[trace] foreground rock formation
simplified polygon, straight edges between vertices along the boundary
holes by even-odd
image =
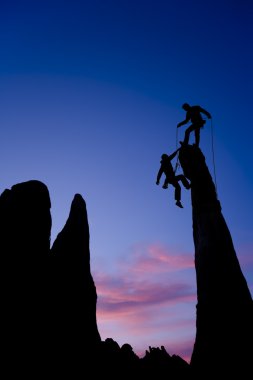
[[[97,294],[90,267],[89,228],[85,201],[79,193],[74,196],[67,222],[50,249],[51,220],[49,191],[44,183],[34,180],[18,184],[4,191],[0,197],[0,236],[2,300],[1,338],[3,349],[2,359],[4,372],[8,372],[8,377],[21,376],[33,379],[38,377],[77,378],[102,376],[106,378],[153,378],[157,379],[167,377],[173,379],[204,378],[238,371],[242,379],[247,378],[245,374],[251,371],[253,329],[252,328],[253,314],[252,298],[239,264],[230,234],[223,216],[212,179],[205,162],[205,158],[199,148],[188,145],[180,150],[179,159],[185,175],[191,182],[193,230],[197,287],[196,337],[190,365],[177,355],[170,355],[164,348],[150,347],[143,358],[139,358],[128,343],[121,347],[111,337],[102,342],[97,326],[96,313]]]
[[[2,193],[0,199],[0,241],[1,263],[1,327],[2,358],[2,362],[5,366],[10,378],[19,369],[21,373],[23,368],[27,368],[31,365],[35,368],[41,364],[44,359],[41,355],[48,340],[50,321],[50,314],[48,309],[49,283],[49,260],[51,221],[50,209],[51,205],[47,186],[37,181],[33,181],[16,185]]]
[[[221,211],[221,205],[217,198],[215,187],[205,161],[205,158],[200,149],[188,144],[180,150],[179,159],[185,175],[191,182],[192,215],[193,221],[193,234],[195,249],[195,261],[197,285],[196,339],[191,359],[191,366],[203,377],[208,374],[225,374],[229,372],[247,374],[252,371],[253,345],[253,305],[252,298],[238,261],[231,236]]]
[[[10,189],[4,191],[0,198],[0,238],[2,294],[2,329],[1,336],[4,349],[3,360],[10,373],[17,370],[19,374],[33,375],[50,373],[58,374],[79,369],[87,352],[91,352],[101,341],[96,322],[96,307],[97,297],[96,290],[90,270],[89,229],[85,202],[81,196],[77,194],[73,200],[68,220],[50,250],[51,218],[50,210],[51,204],[47,187],[39,181],[29,181],[15,185]]]
[[[42,182],[33,180],[15,185],[10,189],[5,190],[0,197],[0,236],[2,295],[1,343],[4,349],[2,355],[2,369],[10,377],[24,377],[30,379],[41,377],[69,378],[74,379],[79,378],[103,376],[107,378],[115,378],[139,376],[145,378],[149,375],[160,376],[167,372],[172,376],[189,374],[190,365],[177,355],[169,355],[164,348],[149,348],[144,358],[140,359],[133,351],[129,344],[124,344],[121,348],[111,337],[102,342],[97,326],[96,313],[97,293],[90,269],[89,228],[85,201],[79,193],[74,196],[67,222],[50,249],[51,219],[50,209],[51,205],[48,189]]]

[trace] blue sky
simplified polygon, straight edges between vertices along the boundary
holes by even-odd
[[[149,346],[165,346],[169,353],[179,354],[188,360],[191,354],[195,333],[196,284],[195,280],[190,193],[182,189],[183,210],[175,207],[173,189],[164,190],[155,184],[161,153],[173,153],[176,147],[176,124],[186,117],[181,107],[184,102],[201,105],[213,115],[213,126],[208,120],[201,134],[200,147],[205,155],[211,174],[215,171],[219,198],[224,216],[230,230],[240,264],[252,294],[253,290],[252,237],[252,197],[253,191],[252,160],[252,14],[253,6],[251,1],[138,1],[9,1],[0,3],[0,106],[1,143],[0,164],[1,177],[0,191],[30,179],[42,180],[49,188],[52,205],[52,242],[65,224],[74,194],[79,193],[86,199],[90,228],[91,269],[98,291],[98,326],[102,339],[113,337],[119,344],[130,343],[138,354],[142,355]],[[178,139],[183,139],[185,127],[180,127]]]

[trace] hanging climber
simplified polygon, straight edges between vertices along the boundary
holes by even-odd
[[[192,124],[185,130],[185,135],[183,143],[188,145],[190,133],[194,131],[195,133],[195,146],[199,147],[200,137],[200,130],[204,125],[206,121],[203,119],[201,113],[202,113],[207,116],[208,119],[211,119],[211,114],[207,111],[201,107],[197,105],[193,106],[191,106],[187,103],[183,103],[182,107],[186,112],[186,119],[181,122],[177,124],[177,128],[182,127],[180,126],[187,124],[190,120]]]
[[[164,183],[162,187],[163,189],[167,189],[168,188],[168,184],[172,184],[174,186],[175,190],[174,196],[176,201],[176,205],[181,208],[183,208],[182,204],[181,203],[181,187],[179,183],[177,182],[181,181],[183,185],[186,189],[189,189],[191,185],[183,174],[179,175],[175,175],[175,171],[173,169],[171,162],[173,159],[177,154],[180,149],[180,148],[175,151],[175,152],[168,156],[167,154],[162,154],[160,163],[161,163],[160,169],[159,170],[157,174],[157,177],[156,184],[159,185],[162,174],[165,174],[165,178]]]

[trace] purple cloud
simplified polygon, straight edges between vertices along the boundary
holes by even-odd
[[[128,257],[128,269],[134,272],[149,273],[157,273],[179,271],[195,267],[194,266],[194,260],[192,254],[178,253],[172,253],[169,249],[165,247],[160,244],[153,244],[151,245],[136,245],[133,249],[131,253]],[[123,264],[125,265],[125,261]]]
[[[196,290],[192,284],[195,278],[193,258],[188,254],[170,253],[169,249],[156,244],[148,246],[136,246],[125,259],[119,262],[114,273],[108,273],[96,271],[94,275],[98,295],[97,316],[99,328],[102,338],[112,337],[120,343],[129,342],[137,352],[144,354],[149,345],[157,344],[166,346],[166,339],[170,342],[172,349],[178,345],[182,348],[178,350],[179,354],[186,359],[189,355],[189,348],[180,346],[180,337],[183,331],[191,331],[190,344],[192,348],[195,331],[195,316]],[[188,275],[192,276],[191,281]]]

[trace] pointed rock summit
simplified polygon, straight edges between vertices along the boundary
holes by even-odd
[[[243,274],[235,251],[230,233],[221,211],[220,203],[218,199],[213,181],[206,164],[204,156],[200,149],[194,146],[188,145],[181,148],[179,155],[179,160],[185,175],[191,182],[191,191],[194,245],[195,245],[195,263],[197,283],[197,306],[196,337],[190,364],[198,374],[204,375],[227,373],[231,370],[235,373],[250,373],[253,354],[252,346],[253,336],[253,301],[247,283]]]
[[[89,230],[86,207],[85,203],[81,195],[75,195],[72,204],[68,220],[50,250],[51,220],[51,204],[48,189],[41,181],[32,180],[23,183],[17,184],[6,190],[0,195],[0,238],[2,291],[1,296],[1,338],[4,349],[2,355],[2,363],[9,375],[32,378],[47,376],[50,370],[51,375],[62,376],[84,368],[84,360],[87,351],[93,352],[93,348],[101,341],[97,327],[96,314],[97,295],[90,269]]]
[[[51,249],[51,255],[54,263],[53,268],[53,279],[55,295],[53,309],[56,317],[54,328],[55,333],[57,350],[60,362],[64,357],[77,365],[83,365],[83,359],[88,351],[92,351],[101,340],[100,335],[98,331],[96,317],[96,307],[97,297],[96,288],[91,274],[90,265],[90,254],[89,243],[90,239],[86,205],[84,200],[80,194],[76,194],[72,202],[69,216],[64,227],[57,237]]]

